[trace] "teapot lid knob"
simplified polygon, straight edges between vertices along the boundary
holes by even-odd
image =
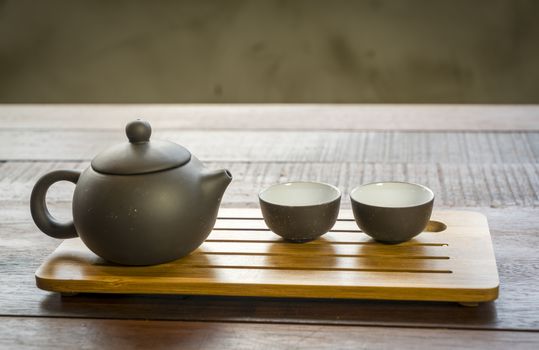
[[[131,122],[126,125],[125,131],[130,143],[139,143],[148,142],[150,138],[152,130],[150,124],[144,120],[138,119]]]

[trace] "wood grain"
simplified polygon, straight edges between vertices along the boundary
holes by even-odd
[[[0,348],[52,349],[137,349],[160,348],[203,349],[302,349],[385,349],[389,348],[410,349],[426,348],[447,349],[463,348],[470,349],[533,349],[539,347],[539,334],[531,332],[482,331],[469,331],[397,328],[299,325],[279,325],[232,323],[124,320],[29,318],[4,318],[0,324]]]
[[[347,209],[350,205],[348,194],[354,187],[362,183],[384,180],[408,181],[424,184],[431,188],[436,196],[435,205],[441,207],[464,206],[504,207],[511,206],[535,207],[539,205],[539,163],[511,164],[473,164],[469,163],[455,164],[426,164],[404,163],[387,164],[373,163],[326,163],[292,162],[207,162],[206,166],[211,169],[228,168],[235,178],[225,193],[223,206],[236,207],[258,206],[258,193],[263,189],[278,182],[295,181],[319,181],[331,183],[340,188],[343,193],[342,206]],[[28,201],[31,190],[38,178],[48,172],[58,169],[67,169],[82,170],[88,166],[88,162],[26,162],[0,162],[0,200],[8,202]],[[60,183],[53,186],[48,196],[51,202],[62,202],[67,209],[74,188],[72,184]]]
[[[438,163],[513,164],[537,163],[539,156],[539,132],[455,132],[369,131],[243,131],[200,130],[183,131],[156,129],[151,137],[158,139],[167,139],[185,146],[196,156],[204,161],[328,162],[391,163],[409,163],[434,164]],[[0,160],[91,160],[95,155],[113,144],[127,141],[122,127],[112,131],[94,130],[12,130],[0,129]]]
[[[539,107],[535,105],[470,105],[386,104],[382,105],[364,104],[359,105],[349,104],[334,105],[316,104],[255,104],[228,105],[216,104],[212,105],[136,104],[85,104],[70,105],[60,104],[35,104],[31,105],[0,105],[0,124],[6,129],[50,129],[121,130],[127,122],[137,117],[141,117],[150,120],[154,128],[179,129],[186,130],[190,129],[267,130],[402,130],[521,130],[525,131],[539,130]]]
[[[416,348],[431,343],[440,347],[464,347],[537,348],[535,335],[539,329],[539,268],[537,227],[539,182],[539,134],[537,106],[309,106],[109,106],[12,106],[0,106],[0,281],[0,314],[4,316],[0,325],[0,347],[58,347],[75,348],[99,338],[101,347],[132,347],[151,338],[153,347],[160,338],[173,345],[201,344],[201,339],[209,339],[203,347],[222,346],[254,348],[276,344],[292,348],[304,344],[314,348],[328,344],[333,348],[364,346],[370,348],[380,344],[380,339],[395,339],[395,346]],[[450,303],[255,298],[118,295],[82,294],[68,298],[36,289],[33,273],[59,242],[40,233],[32,224],[28,209],[29,192],[38,176],[47,171],[60,168],[83,168],[100,149],[123,138],[121,132],[124,122],[141,113],[153,122],[156,136],[171,139],[187,146],[211,167],[228,167],[236,177],[225,198],[224,206],[257,206],[257,191],[272,183],[296,179],[320,180],[336,184],[346,193],[358,182],[392,178],[426,183],[436,191],[438,207],[465,207],[482,212],[488,216],[500,278],[500,297],[494,302],[467,309]],[[49,200],[54,214],[69,218],[71,187],[60,184],[52,188]],[[204,321],[200,327],[189,322],[106,320],[101,318]],[[335,239],[346,241],[345,232],[334,232]],[[380,326],[385,328],[345,328],[353,325]],[[206,328],[208,321],[218,321],[218,329]],[[503,332],[499,330],[527,330],[535,333]],[[223,230],[215,240],[229,239]],[[314,330],[303,340],[305,327]],[[308,264],[302,257],[293,263]],[[353,266],[353,261],[343,261],[344,266]],[[410,327],[454,329],[415,329]],[[461,329],[490,330],[485,332]]]
[[[74,297],[62,298],[55,293],[47,293],[36,288],[33,274],[45,258],[60,243],[38,231],[31,222],[26,202],[1,210],[0,231],[2,235],[0,242],[0,278],[4,281],[0,285],[0,313],[6,315],[31,315],[73,317],[163,319],[219,321],[307,323],[314,324],[409,326],[457,328],[492,329],[516,329],[539,330],[538,306],[539,276],[536,272],[539,265],[536,248],[539,244],[535,219],[539,214],[539,210],[531,208],[511,208],[505,209],[479,208],[488,217],[500,276],[500,298],[493,303],[487,303],[471,309],[443,303],[387,302],[380,301],[318,300],[216,297],[200,297],[139,296],[82,294]]]

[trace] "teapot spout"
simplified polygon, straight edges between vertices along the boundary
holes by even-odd
[[[225,191],[228,186],[232,180],[232,176],[230,172],[224,168],[220,170],[208,171],[203,174],[202,183],[203,191],[207,194],[208,199],[215,200],[218,202],[220,202]]]

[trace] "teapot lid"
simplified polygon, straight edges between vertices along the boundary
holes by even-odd
[[[98,154],[91,162],[91,167],[99,173],[117,175],[129,175],[150,173],[179,167],[189,162],[192,154],[185,148],[172,142],[163,140],[158,140],[150,141],[151,129],[150,124],[146,121],[138,119],[127,124],[125,130],[129,142],[115,145]]]

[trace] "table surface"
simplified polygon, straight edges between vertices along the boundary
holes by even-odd
[[[443,348],[539,348],[539,145],[539,106],[383,105],[2,105],[0,112],[0,348],[142,348],[155,347],[256,349],[261,348],[414,348],[432,346]],[[62,296],[37,289],[33,274],[43,260],[61,242],[43,235],[34,225],[29,215],[29,195],[34,184],[41,175],[54,169],[84,169],[97,152],[124,139],[124,124],[135,117],[142,117],[152,122],[154,137],[168,139],[186,146],[210,168],[227,167],[235,177],[223,200],[224,207],[257,207],[257,192],[270,184],[291,180],[311,180],[329,182],[341,188],[344,199],[355,185],[376,180],[403,180],[426,184],[436,192],[436,208],[454,208],[480,211],[488,216],[500,277],[500,295],[497,301],[470,308],[448,303],[183,296],[95,295]],[[52,212],[60,217],[68,218],[73,185],[61,184],[52,186],[48,199]],[[349,201],[343,200],[342,208],[349,208]]]

